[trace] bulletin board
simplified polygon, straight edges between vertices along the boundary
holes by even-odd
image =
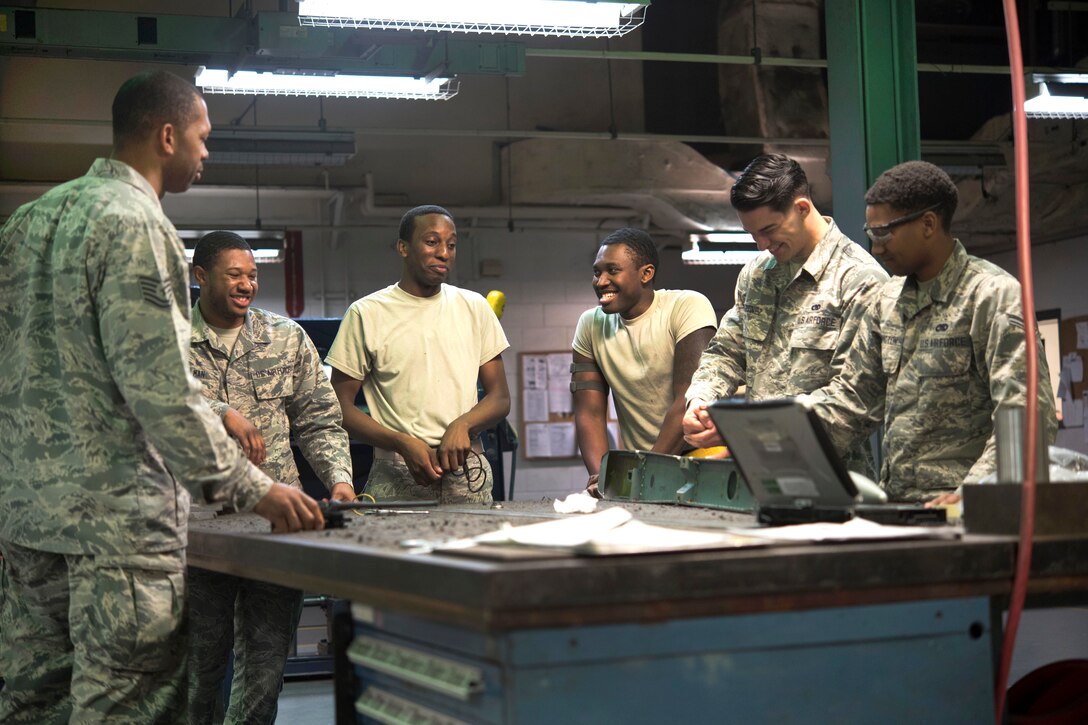
[[[569,349],[561,351],[519,352],[519,389],[521,446],[525,458],[531,460],[556,460],[581,458],[577,446],[572,395],[570,391],[572,354]],[[610,439],[618,440],[618,425],[610,396],[607,426]]]
[[[1082,427],[1087,423],[1085,412],[1088,405],[1088,350],[1088,315],[1062,320],[1060,324],[1061,374],[1063,426],[1067,428]],[[1088,439],[1088,429],[1085,437]]]

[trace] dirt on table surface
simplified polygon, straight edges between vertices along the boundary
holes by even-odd
[[[405,509],[414,513],[378,513],[370,510],[358,515],[352,512],[345,512],[345,528],[282,535],[360,546],[401,551],[429,542],[438,542],[471,537],[501,528],[504,523],[517,526],[585,514],[555,514],[551,498],[536,501],[499,502],[491,505],[475,504],[441,505],[426,509]],[[752,523],[752,515],[725,511],[657,503],[637,503],[600,501],[597,511],[614,506],[621,506],[631,512],[635,519],[656,525],[688,528],[715,529]],[[189,530],[244,534],[270,534],[270,523],[255,514],[220,514],[216,518],[192,519]]]

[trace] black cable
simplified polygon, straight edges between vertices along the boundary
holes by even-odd
[[[482,456],[474,450],[470,449],[466,458],[463,470],[469,493],[477,493],[481,491],[487,482],[486,474],[484,472],[484,465]],[[474,485],[478,480],[480,485],[474,486]]]

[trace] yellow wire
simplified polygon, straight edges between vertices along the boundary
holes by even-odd
[[[365,492],[362,492],[355,497],[355,500],[359,500],[364,497],[369,498],[371,502],[376,503],[376,499],[370,494]],[[365,515],[365,511],[357,509],[353,509],[351,512],[357,516],[361,516]]]

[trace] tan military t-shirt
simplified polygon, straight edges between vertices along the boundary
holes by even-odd
[[[449,424],[472,408],[477,403],[477,380],[480,367],[510,347],[497,317],[485,299],[478,293],[443,284],[439,293],[429,298],[415,297],[394,284],[354,302],[347,311],[325,363],[362,382],[371,417],[385,427],[417,438],[432,446],[438,445]]]
[[[657,290],[649,310],[633,320],[624,320],[620,314],[607,314],[599,307],[587,310],[579,320],[572,346],[575,351],[592,359],[600,369],[613,393],[623,440],[629,449],[650,450],[656,441],[665,415],[673,401],[673,360],[677,343],[692,332],[705,327],[716,328],[718,322],[711,304],[703,294],[687,290]]]

